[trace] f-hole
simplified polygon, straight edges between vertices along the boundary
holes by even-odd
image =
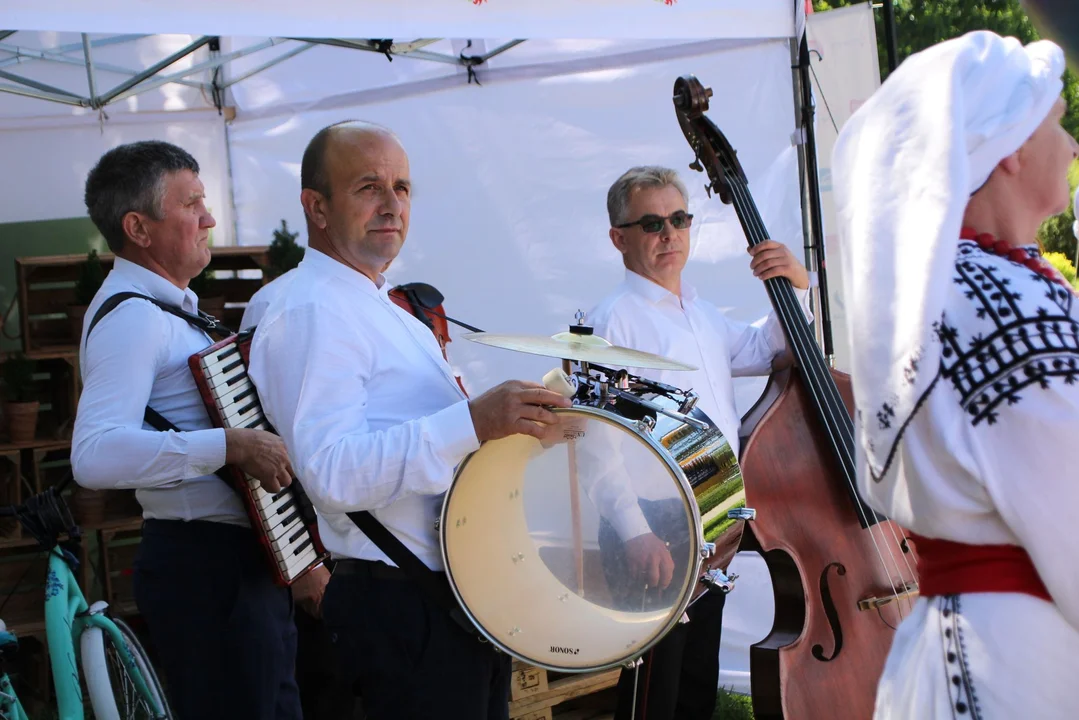
[[[834,646],[831,656],[825,656],[823,646],[819,644],[813,645],[812,654],[818,661],[827,662],[833,660],[840,654],[843,643],[843,637],[838,615],[830,590],[828,574],[832,568],[836,568],[836,575],[843,576],[846,572],[845,567],[839,563],[833,562],[826,566],[822,572],[819,581],[820,593],[823,607],[833,634]]]

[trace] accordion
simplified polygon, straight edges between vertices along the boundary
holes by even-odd
[[[266,492],[258,481],[234,466],[226,465],[221,470],[241,497],[249,518],[265,551],[277,584],[287,587],[328,556],[318,534],[315,511],[297,479],[278,493]],[[254,386],[247,373],[252,332],[245,332],[229,337],[190,357],[189,366],[215,427],[257,429],[275,432],[265,417]]]

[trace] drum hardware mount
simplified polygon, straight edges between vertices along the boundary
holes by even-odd
[[[722,570],[716,569],[708,571],[702,575],[700,581],[713,590],[718,590],[725,594],[730,593],[734,588],[734,581],[739,577],[737,573],[725,574]]]
[[[757,511],[752,508],[745,507],[741,508],[736,508],[728,510],[727,515],[728,519],[738,520],[751,521],[756,519]]]

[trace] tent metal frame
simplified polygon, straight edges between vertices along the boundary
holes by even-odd
[[[132,42],[148,35],[118,35],[92,40],[83,32],[80,42],[45,50],[25,47],[4,42],[18,31],[2,30],[0,34],[0,78],[9,82],[0,83],[0,92],[98,110],[136,95],[173,83],[195,88],[212,97],[218,110],[222,109],[225,91],[232,86],[318,45],[325,45],[385,55],[389,61],[399,57],[454,65],[468,70],[471,77],[476,67],[524,42],[520,39],[512,40],[483,54],[454,56],[422,49],[442,39],[419,39],[403,42],[386,39],[311,38],[274,37],[225,54],[220,53],[220,37],[202,36],[148,68],[137,70],[95,61],[93,48]],[[88,93],[82,95],[19,75],[3,68],[34,61],[82,66],[86,69]],[[284,44],[292,45],[289,50],[234,78],[223,80],[221,71],[232,61]],[[181,71],[165,74],[165,70],[179,61],[192,55],[204,47],[209,47],[209,59],[195,64]],[[110,90],[99,91],[99,70],[129,76]],[[186,78],[207,71],[213,71],[209,82],[197,82]]]

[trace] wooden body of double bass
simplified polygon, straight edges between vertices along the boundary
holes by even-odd
[[[917,562],[899,527],[887,519],[865,530],[840,476],[800,373],[786,370],[773,374],[758,406],[746,416],[753,430],[743,448],[741,463],[748,507],[757,510],[756,520],[746,523],[742,549],[760,551],[769,569],[775,597],[775,620],[770,634],[750,650],[753,705],[756,718],[869,720],[873,713],[876,690],[896,627],[913,602],[911,595],[895,596]],[[831,374],[850,414],[854,403],[849,377],[832,369]],[[859,601],[886,600],[884,605],[859,608]]]

